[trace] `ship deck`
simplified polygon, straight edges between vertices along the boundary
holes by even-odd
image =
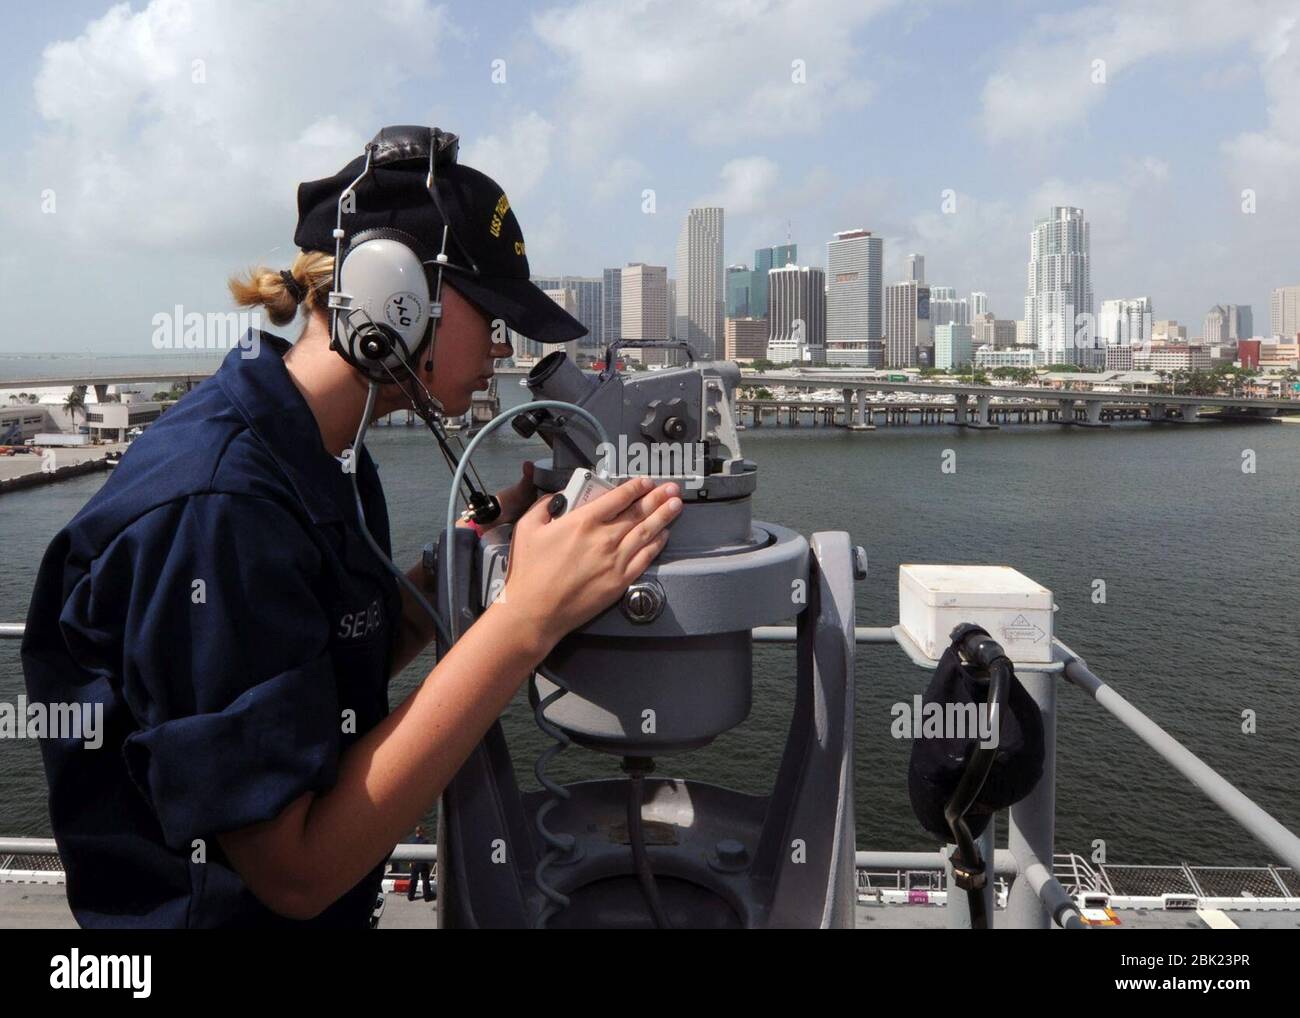
[[[1203,929],[1226,928],[1259,929],[1300,929],[1300,910],[1248,909],[1178,911],[1121,908],[1114,910],[1120,924],[1113,929]],[[63,885],[42,883],[0,883],[0,929],[76,929],[77,925],[67,905]],[[947,911],[942,905],[874,904],[857,905],[855,924],[857,929],[941,929],[947,926]],[[410,901],[401,893],[388,893],[379,929],[432,929],[437,927],[435,905],[421,900]]]

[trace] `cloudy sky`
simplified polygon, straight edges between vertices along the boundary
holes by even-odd
[[[1272,286],[1300,283],[1300,0],[1120,0],[1095,4],[860,0],[640,0],[555,3],[160,0],[113,5],[85,0],[38,5],[5,1],[0,77],[4,87],[0,283],[7,310],[0,349],[149,353],[154,314],[228,309],[225,276],[253,262],[282,268],[291,261],[295,184],[336,171],[384,123],[429,123],[462,135],[462,160],[494,176],[507,191],[525,232],[534,274],[589,274],[633,260],[670,265],[684,211],[700,202],[725,206],[727,262],[751,262],[753,247],[796,240],[804,263],[823,265],[832,231],[862,226],[886,237],[886,280],[898,278],[907,251],[924,253],[930,283],[986,291],[998,317],[1021,317],[1030,226],[1055,203],[1082,206],[1092,225],[1092,270],[1096,298],[1151,295],[1156,318],[1178,318],[1196,335],[1213,302],[1251,303],[1262,332]]]

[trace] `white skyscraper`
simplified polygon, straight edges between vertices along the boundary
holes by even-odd
[[[1284,286],[1272,289],[1270,307],[1270,323],[1273,336],[1293,341],[1300,330],[1300,286]]]
[[[1235,343],[1239,340],[1254,337],[1253,322],[1253,313],[1250,305],[1240,305],[1226,304],[1213,306],[1206,316],[1203,329],[1203,342],[1207,346]]]
[[[910,254],[906,256],[904,270],[904,280],[925,283],[925,271],[924,256],[919,254]]]
[[[883,257],[883,238],[871,236],[870,231],[855,229],[836,233],[827,246],[826,343],[826,363],[859,367],[883,367],[882,277]]]
[[[931,319],[933,325],[956,324],[963,325],[970,324],[969,307],[965,298],[957,298],[955,288],[934,286],[930,288],[930,297]]]
[[[817,267],[787,265],[769,270],[768,279],[770,328],[767,359],[777,363],[793,361],[814,364],[825,364],[825,271]]]
[[[717,207],[690,209],[679,235],[676,260],[675,301],[675,339],[687,341],[697,356],[704,360],[722,354],[724,334],[723,325],[726,294],[723,252],[724,238],[724,209]]]
[[[969,320],[973,323],[978,320],[984,314],[988,312],[988,298],[987,293],[980,291],[971,291],[969,298]]]
[[[1145,296],[1135,298],[1103,300],[1097,322],[1097,343],[1102,346],[1145,345],[1151,340],[1152,314],[1152,305],[1150,297]]]
[[[1076,328],[1086,329],[1086,324],[1077,324],[1077,315],[1087,314],[1091,321],[1094,305],[1090,274],[1090,228],[1080,208],[1056,206],[1048,217],[1037,220],[1031,235],[1025,315],[1027,342],[1045,352],[1048,362],[1081,364],[1093,358],[1075,342]],[[1079,342],[1085,345],[1092,337],[1086,337]]]

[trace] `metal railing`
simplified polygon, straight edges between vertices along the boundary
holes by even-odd
[[[1017,665],[1017,676],[1042,711],[1045,755],[1042,778],[1032,793],[1008,810],[1008,849],[986,853],[990,886],[1000,877],[1012,878],[1000,925],[1015,928],[1079,927],[1083,924],[1073,895],[1060,880],[1066,876],[1075,895],[1089,890],[1114,896],[1145,899],[1148,895],[1125,893],[1138,871],[1165,871],[1176,878],[1149,887],[1152,896],[1183,892],[1201,899],[1263,900],[1296,899],[1300,869],[1300,839],[1091,671],[1084,660],[1059,640],[1053,640],[1053,662],[1036,665]],[[1060,675],[1082,690],[1163,758],[1287,866],[1283,867],[1150,867],[1103,865],[1098,872],[1078,856],[1056,856],[1053,845],[1055,809],[1056,679]],[[870,873],[944,870],[951,877],[948,860],[952,845],[935,852],[856,852],[855,860],[861,888],[863,871],[868,875],[865,886],[872,887]],[[925,657],[900,627],[855,627],[855,639],[858,644],[896,644],[917,666],[933,670],[938,661]],[[58,854],[53,839],[0,838],[0,857]],[[758,643],[787,643],[796,641],[795,626],[755,627],[752,638]],[[395,845],[391,861],[436,860],[436,845]],[[24,624],[2,623],[0,639],[21,639]],[[962,925],[965,909],[949,900],[950,925]],[[1234,888],[1223,880],[1243,881],[1236,895],[1215,893]]]

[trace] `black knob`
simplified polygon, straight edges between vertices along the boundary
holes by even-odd
[[[540,425],[550,416],[548,410],[544,409],[526,411],[515,416],[511,421],[512,428],[523,438],[532,438]]]

